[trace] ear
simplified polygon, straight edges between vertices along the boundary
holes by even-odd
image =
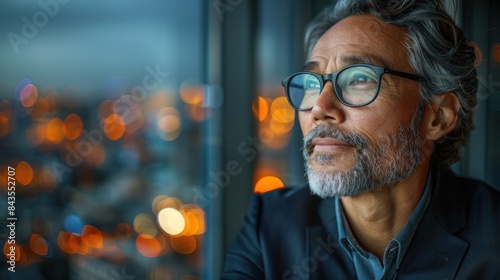
[[[444,137],[455,128],[458,121],[458,116],[461,106],[458,97],[454,92],[451,92],[435,96],[433,101],[429,104],[430,110],[427,110],[427,116],[424,118],[426,127],[424,138],[427,140],[436,141]]]

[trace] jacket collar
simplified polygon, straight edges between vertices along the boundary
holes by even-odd
[[[433,187],[430,203],[417,229],[403,260],[398,276],[403,276],[421,278],[430,276],[425,274],[432,271],[432,276],[442,279],[449,278],[454,278],[462,260],[468,248],[468,243],[454,235],[466,226],[467,219],[466,206],[466,196],[463,190],[457,187],[460,183],[457,177],[450,170],[433,167]],[[335,198],[319,200],[318,213],[328,238],[333,238],[336,243],[338,239],[338,234],[335,211]],[[308,230],[308,236],[309,242],[318,238],[319,230]]]

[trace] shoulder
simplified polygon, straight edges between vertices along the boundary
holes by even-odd
[[[251,207],[260,209],[262,211],[272,211],[274,216],[278,215],[283,212],[298,211],[302,211],[310,207],[312,201],[319,200],[319,197],[311,194],[308,185],[298,187],[287,187],[275,190],[262,194],[254,194],[251,199]]]
[[[441,185],[446,185],[445,188],[450,195],[456,194],[465,196],[465,197],[469,204],[481,206],[488,206],[494,204],[496,209],[500,209],[500,208],[496,206],[500,204],[500,191],[483,181],[478,179],[469,177],[456,175],[452,170],[443,170],[441,173]]]

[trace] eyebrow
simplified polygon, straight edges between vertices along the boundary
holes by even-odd
[[[385,68],[391,68],[387,62],[383,59],[377,56],[371,55],[347,55],[349,56],[344,56],[340,57],[340,62],[342,65],[363,64],[370,64],[384,67]],[[314,70],[318,70],[319,66],[319,62],[315,61],[309,61],[305,64],[304,69],[304,71],[309,71],[313,72]]]

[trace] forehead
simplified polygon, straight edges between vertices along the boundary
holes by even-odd
[[[368,63],[382,66],[402,71],[410,71],[411,69],[407,57],[407,51],[405,45],[407,39],[406,32],[400,27],[386,23],[375,17],[370,15],[358,15],[345,18],[334,25],[324,34],[320,38],[312,50],[309,61],[324,71],[331,72],[348,64],[359,63]]]

